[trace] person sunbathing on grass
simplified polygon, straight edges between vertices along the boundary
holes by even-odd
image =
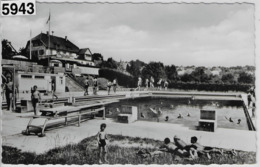
[[[171,153],[175,153],[174,152],[177,147],[176,145],[175,147],[175,145],[171,143],[169,138],[165,138],[164,140],[164,144],[161,146],[155,151],[149,152],[148,150],[144,149],[139,150],[136,154],[142,157],[142,158],[146,158],[150,156],[151,157],[157,156],[165,152]]]
[[[208,159],[211,159],[210,153],[214,152],[223,155],[223,151],[224,150],[215,148],[203,146],[196,141],[198,140],[196,136],[192,136],[194,137],[191,137],[191,143],[193,143],[189,146],[188,146],[190,151],[189,152],[192,158],[195,159],[200,155],[205,154],[207,155]]]
[[[151,152],[149,152],[145,155],[148,155],[152,157],[157,156],[165,152],[170,153],[174,156],[175,155],[177,155],[183,158],[188,158],[189,160],[191,159],[189,154],[189,152],[182,148],[179,148],[176,144],[172,143],[171,142],[169,138],[165,138],[164,140],[164,144],[157,149],[158,150]]]

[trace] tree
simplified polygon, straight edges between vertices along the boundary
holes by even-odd
[[[102,54],[98,53],[94,53],[93,55],[92,53],[92,61],[101,61],[102,63],[103,59],[103,58]]]
[[[251,75],[245,72],[241,72],[239,75],[238,80],[239,83],[246,83],[253,84],[254,82],[254,77]]]
[[[101,67],[103,67],[113,69],[117,69],[118,65],[116,64],[118,64],[114,59],[113,61],[113,57],[112,59],[111,57],[106,60],[108,61],[103,61],[101,65]]]
[[[15,56],[15,50],[14,52],[11,46],[11,41],[10,43],[7,39],[3,39],[2,42],[2,58],[6,59],[10,59],[14,54]]]
[[[27,56],[26,48],[23,47],[19,49],[19,53],[18,54],[20,55]]]
[[[221,80],[225,83],[234,83],[235,82],[234,75],[230,73],[229,73],[222,75],[222,76]]]
[[[178,74],[175,66],[173,65],[169,66],[165,66],[165,72],[168,79],[172,81],[177,80],[178,76]]]
[[[150,78],[150,76],[153,76],[155,80],[159,80],[160,78],[165,79],[166,79],[166,75],[163,63],[159,62],[150,62],[148,65],[143,68],[142,73],[142,77],[146,78]]]
[[[145,66],[147,65],[143,62],[137,59],[138,60],[133,61],[133,60],[129,62],[129,65],[127,65],[126,70],[128,72],[134,76],[137,77],[141,75],[141,72],[144,67]]]
[[[191,78],[193,78],[194,81],[201,82],[209,82],[210,80],[210,76],[209,76],[205,73],[205,69],[207,68],[204,67],[198,67],[190,74]]]
[[[186,82],[190,82],[194,81],[193,75],[192,77],[190,74],[185,73],[185,74],[180,77],[181,81]]]
[[[94,61],[95,65],[99,67],[102,65],[103,61],[103,56],[99,53],[96,53],[92,54],[92,61]]]

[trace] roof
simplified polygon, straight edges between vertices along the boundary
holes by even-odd
[[[87,52],[85,51],[89,51],[91,55],[92,54],[89,48],[84,48],[80,49],[78,53],[79,55],[84,54]]]
[[[78,54],[78,56],[79,54],[78,59],[83,60],[85,59],[84,56],[88,50],[90,54],[87,55],[92,55],[92,54],[89,48],[83,48],[79,50]]]
[[[79,49],[79,47],[78,47],[71,42],[67,39],[59,37],[52,35],[50,35],[50,48],[52,49],[56,49],[64,51],[68,51],[76,53],[78,53]],[[40,33],[40,34],[33,38],[32,41],[40,40],[47,48],[48,45],[48,39],[49,41],[48,35],[44,33]]]

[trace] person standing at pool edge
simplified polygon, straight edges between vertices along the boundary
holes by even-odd
[[[146,90],[148,90],[149,86],[149,79],[147,77],[145,81]]]
[[[141,89],[142,81],[142,78],[140,77],[138,77],[137,88],[140,92]]]
[[[37,110],[36,112],[37,108],[37,104],[41,99],[40,93],[37,89],[37,88],[36,84],[33,88],[31,94],[32,92],[31,98],[34,111],[34,115],[37,115]]]
[[[56,87],[55,80],[52,80],[51,82],[52,94],[52,98],[53,100],[55,96],[56,100],[59,98],[58,97],[55,93],[56,89]]]
[[[115,78],[113,81],[113,89],[114,93],[116,93],[117,81]]]
[[[106,145],[107,135],[105,131],[106,125],[107,124],[103,123],[100,126],[100,130],[97,135],[98,146],[99,150],[99,161],[100,165],[102,162],[102,157],[106,163],[108,163],[107,158],[107,147]]]
[[[154,79],[151,75],[150,80],[150,88],[153,88],[154,86]]]
[[[89,83],[88,77],[87,77],[84,82],[85,86],[85,91],[84,96],[87,95],[88,95],[88,91]]]
[[[12,104],[12,106],[10,106],[11,104],[11,102],[13,94],[13,82],[11,81],[11,77],[7,77],[7,81],[4,86],[5,93],[6,97],[7,106],[7,110],[10,110],[10,107],[13,108],[11,107],[15,104]]]
[[[108,96],[110,93],[110,91],[112,84],[109,80],[107,83]]]
[[[94,77],[93,84],[93,94],[96,95],[97,95],[97,85],[98,87],[97,77]]]

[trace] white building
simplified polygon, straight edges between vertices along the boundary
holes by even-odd
[[[19,92],[28,91],[30,92],[31,89],[35,84],[38,88],[38,90],[47,91],[51,91],[52,87],[52,81],[54,81],[55,88],[56,92],[65,92],[65,77],[63,73],[56,74],[40,73],[27,73],[18,71],[16,74],[15,81],[16,84],[18,88]]]

